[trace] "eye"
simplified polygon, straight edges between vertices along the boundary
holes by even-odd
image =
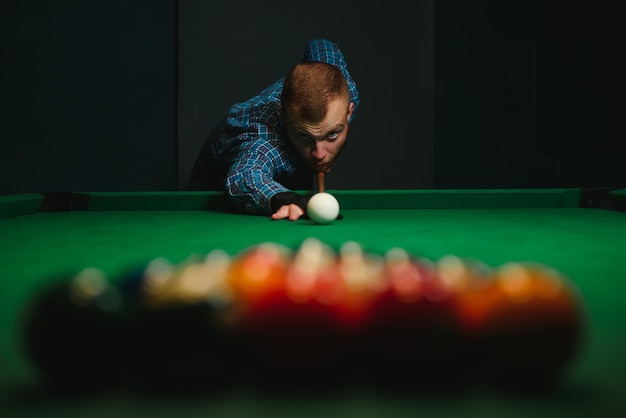
[[[333,141],[337,139],[339,135],[339,133],[337,132],[332,132],[327,135],[327,139],[330,141]]]
[[[308,134],[307,134],[303,132],[298,132],[297,137],[298,135],[298,139],[300,139],[302,141],[307,141],[309,137]]]

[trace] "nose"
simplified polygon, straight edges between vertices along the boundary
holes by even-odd
[[[319,160],[323,160],[326,157],[327,153],[325,146],[323,142],[324,141],[317,141],[314,145],[311,153],[313,157]]]

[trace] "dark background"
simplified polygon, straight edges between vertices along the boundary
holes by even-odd
[[[390,1],[370,6],[355,1],[323,0],[311,3],[289,1],[113,0],[9,1],[0,5],[0,78],[2,85],[0,140],[0,194],[55,191],[116,191],[185,189],[193,161],[211,126],[232,103],[249,98],[285,74],[300,57],[308,39],[326,36],[340,46],[361,92],[362,103],[352,128],[349,146],[328,179],[328,188],[420,188],[621,187],[626,186],[626,156],[621,56],[623,49],[618,14],[609,1],[536,2],[517,0],[446,0]]]
[[[5,0],[0,7],[0,78],[2,85],[0,168],[0,191],[6,193],[57,191],[167,190],[175,188],[176,169],[175,120],[176,98],[176,33],[174,0],[57,0]]]
[[[349,71],[359,87],[361,103],[351,128],[348,145],[327,179],[328,188],[397,188],[430,187],[433,180],[433,159],[434,37],[433,0],[406,1],[392,0],[383,5],[341,0],[320,0],[310,3],[287,0],[228,2],[222,1],[182,0],[180,10],[179,147],[181,180],[178,185],[185,188],[189,169],[211,126],[234,102],[247,100],[284,75],[299,60],[309,39],[326,38],[336,43],[345,55]]]

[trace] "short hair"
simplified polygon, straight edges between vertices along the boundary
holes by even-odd
[[[347,83],[340,69],[330,64],[321,62],[306,62],[298,64],[289,72],[285,78],[281,97],[281,101],[284,111],[289,113],[293,112],[299,117],[311,122],[319,122],[325,117],[329,102],[338,97],[345,96],[349,98],[349,92]]]

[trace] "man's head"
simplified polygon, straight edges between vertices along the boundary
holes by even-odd
[[[283,115],[291,144],[300,156],[314,169],[318,171],[329,171],[335,159],[344,148],[348,133],[348,125],[354,106],[350,101],[350,95],[346,81],[339,69],[329,64],[318,62],[309,62],[296,65],[286,77],[281,98]]]

